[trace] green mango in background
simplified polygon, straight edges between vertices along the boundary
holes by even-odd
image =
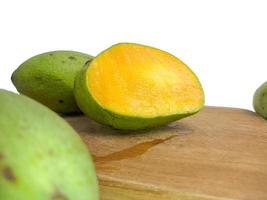
[[[80,70],[86,62],[90,62],[93,58],[92,56],[82,53],[73,51],[54,51],[41,54],[33,57],[29,59],[23,63],[13,72],[11,80],[17,89],[20,93],[28,96],[38,101],[47,106],[51,109],[57,112],[65,114],[75,113],[80,112],[76,104],[73,92],[75,76]]]
[[[256,91],[253,98],[253,106],[256,112],[257,113],[264,118],[267,119],[267,82],[266,82],[262,84]]]
[[[0,200],[98,200],[98,186],[93,163],[87,149],[76,132],[61,118],[56,114],[44,106],[27,97],[4,90],[0,90]]]

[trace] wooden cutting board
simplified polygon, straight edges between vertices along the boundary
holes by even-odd
[[[250,111],[230,108],[210,107],[205,107],[202,111],[195,115],[162,127],[143,131],[119,131],[98,124],[83,116],[77,117],[67,117],[66,119],[78,132],[92,153],[99,179],[101,200],[216,200],[245,200],[267,200],[267,122]]]

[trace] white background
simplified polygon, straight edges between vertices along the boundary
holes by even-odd
[[[186,0],[182,1],[174,0],[134,0],[130,1],[124,0],[96,0],[92,1],[86,0],[0,0],[0,88],[16,91],[10,80],[11,72],[25,60],[34,55],[52,50],[75,50],[95,55],[115,43],[126,41],[140,43],[156,47],[174,54],[190,66],[200,79],[204,87],[206,98],[206,105],[226,106],[252,109],[252,99],[255,89],[267,79],[267,1],[252,0],[248,1],[228,0],[200,0]]]

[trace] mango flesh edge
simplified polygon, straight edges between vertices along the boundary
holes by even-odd
[[[109,48],[98,55],[90,64],[85,66],[81,72],[76,77],[74,94],[78,105],[83,112],[93,119],[101,123],[120,129],[140,129],[162,125],[167,123],[193,114],[197,112],[203,107],[204,101],[204,94],[200,82],[192,71],[182,62],[179,59],[168,53],[155,48],[137,44],[127,43],[120,43]]]
[[[72,128],[62,119],[56,114],[44,106],[27,97],[0,89],[0,181],[0,199],[11,200],[54,200],[58,199],[63,200],[99,200],[97,180],[92,160],[85,145],[82,142],[80,138]]]
[[[75,101],[74,94],[73,95],[74,83],[75,77],[87,61],[88,62],[94,58],[91,56],[83,53],[72,51],[52,51],[35,56],[27,60],[23,63],[13,72],[11,80],[17,89],[20,93],[30,97],[40,102],[56,112],[66,114],[78,113],[80,111]]]
[[[253,98],[253,106],[255,111],[261,116],[267,120],[267,82],[266,82],[262,84],[256,91]]]

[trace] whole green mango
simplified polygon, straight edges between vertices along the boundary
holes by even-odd
[[[0,89],[0,200],[98,200],[98,187],[94,167],[90,156],[87,149],[76,132],[61,118],[58,115],[42,105],[29,98],[22,95],[18,95],[8,91]]]
[[[93,58],[92,56],[82,53],[73,51],[54,51],[41,54],[33,57],[27,60],[18,67],[13,73],[11,79],[13,83],[17,89],[20,93],[28,96],[40,102],[56,112],[66,114],[75,113],[80,112],[76,104],[73,92],[75,76],[80,70],[86,62],[90,62]]]

